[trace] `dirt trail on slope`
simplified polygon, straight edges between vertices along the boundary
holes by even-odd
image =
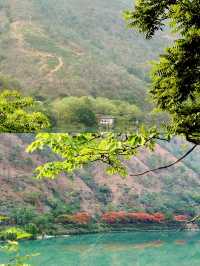
[[[55,67],[55,68],[50,71],[48,75],[48,76],[52,76],[52,75],[60,70],[64,65],[64,63],[62,57],[56,57],[58,61],[58,65],[56,66]]]
[[[21,29],[28,24],[26,23],[28,22],[20,21],[16,21],[11,24],[11,33],[13,37],[13,38],[17,40],[17,45],[19,50],[24,53],[30,55],[31,55],[34,57],[40,57],[42,65],[39,69],[41,71],[48,68],[49,67],[47,63],[46,64],[46,59],[51,58],[57,58],[55,59],[59,62],[58,63],[54,68],[50,70],[49,69],[45,76],[52,79],[53,74],[54,74],[60,70],[64,65],[64,63],[62,57],[58,57],[57,55],[46,52],[39,51],[35,49],[31,48],[25,48],[25,42],[23,34],[21,33]]]

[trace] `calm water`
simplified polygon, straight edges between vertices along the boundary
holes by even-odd
[[[90,235],[72,236],[65,238],[54,239],[41,241],[27,241],[22,243],[23,252],[32,253],[38,253],[42,254],[31,261],[33,265],[38,266],[105,266],[178,266],[200,266],[200,232],[161,232],[137,232],[135,233],[124,233],[104,234]],[[5,257],[0,253],[0,263],[5,262]]]

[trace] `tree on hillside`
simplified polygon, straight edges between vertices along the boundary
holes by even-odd
[[[187,140],[196,144],[200,144],[200,0],[140,0],[136,6],[134,11],[129,11],[125,12],[125,17],[130,27],[138,28],[142,32],[146,34],[146,38],[152,38],[157,30],[165,30],[165,20],[169,23],[173,31],[177,33],[178,38],[174,42],[172,46],[168,48],[160,57],[160,61],[155,64],[152,73],[152,86],[150,91],[151,95],[155,102],[157,107],[164,111],[167,111],[171,116],[171,122],[168,129],[172,132],[178,134],[184,134]]]
[[[5,90],[0,93],[0,132],[11,133],[24,133],[31,132],[40,131],[50,126],[48,119],[45,115],[40,112],[35,112],[34,109],[35,101],[30,97],[25,97],[21,95],[18,91],[12,90]]]
[[[74,117],[74,121],[75,121],[84,125],[87,127],[96,127],[97,125],[97,120],[94,112],[89,108],[85,106],[81,106],[79,107],[75,110]]]
[[[152,38],[157,30],[164,30],[166,26],[165,22],[169,23],[172,30],[177,33],[177,37],[172,46],[167,49],[160,57],[160,61],[154,64],[152,75],[152,86],[150,90],[150,94],[155,102],[157,108],[170,114],[171,119],[169,123],[165,128],[165,133],[161,134],[154,128],[147,130],[143,128],[136,133],[126,134],[105,133],[101,134],[79,134],[75,136],[71,136],[67,134],[39,134],[35,142],[29,147],[29,151],[33,151],[37,149],[42,149],[45,145],[61,157],[60,161],[45,164],[37,169],[40,177],[44,176],[53,177],[62,172],[69,172],[81,167],[91,162],[100,161],[108,164],[108,173],[119,173],[126,176],[127,173],[122,161],[122,158],[128,159],[135,154],[140,147],[153,148],[157,139],[164,139],[169,140],[172,135],[184,135],[186,139],[195,145],[188,152],[170,166],[180,161],[197,147],[200,143],[200,4],[199,0],[141,0],[137,2],[134,11],[126,11],[124,15],[128,23],[131,28],[136,28],[141,32],[145,33],[147,39]],[[169,167],[165,166],[159,169]]]

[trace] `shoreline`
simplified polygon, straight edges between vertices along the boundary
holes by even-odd
[[[178,229],[172,228],[174,229],[150,229],[144,230],[146,229],[130,230],[107,230],[97,231],[79,232],[67,232],[67,234],[63,234],[47,235],[41,236],[43,235],[36,236],[38,237],[34,240],[45,240],[57,238],[66,238],[71,236],[82,235],[99,234],[119,233],[123,233],[138,232],[176,232],[198,232],[200,231],[200,227],[199,229],[190,229],[184,228],[186,229],[176,228]]]

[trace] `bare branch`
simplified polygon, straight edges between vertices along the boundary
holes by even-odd
[[[185,158],[191,153],[193,152],[193,150],[198,146],[197,144],[195,145],[188,151],[184,155],[174,162],[168,165],[159,167],[154,169],[148,170],[144,172],[136,174],[129,175],[132,176],[140,176],[144,175],[148,173],[155,172],[159,170],[161,170],[169,168],[180,162]]]
[[[190,220],[185,222],[183,226],[178,230],[181,231],[185,230],[185,229],[187,225],[193,223],[191,224],[195,224],[200,218],[200,215],[197,215],[191,219]]]

